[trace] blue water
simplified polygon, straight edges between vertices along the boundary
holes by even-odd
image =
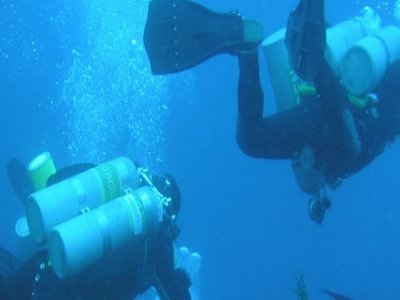
[[[183,197],[182,211],[179,221],[182,231],[177,243],[199,252],[202,257],[202,268],[200,272],[200,293],[202,299],[297,299],[293,292],[296,272],[303,272],[311,299],[326,299],[318,290],[327,288],[364,300],[400,300],[400,189],[399,184],[400,144],[396,142],[368,167],[344,182],[338,190],[328,192],[334,203],[321,226],[316,225],[309,220],[306,209],[308,199],[296,186],[289,162],[253,159],[245,156],[238,147],[235,140],[237,106],[236,97],[238,69],[234,56],[218,56],[191,70],[177,75],[154,77],[150,72],[142,40],[142,34],[148,1],[141,0],[43,1],[3,1],[0,10],[0,169],[13,156],[27,163],[39,152],[50,150],[58,168],[77,162],[102,162],[120,155],[126,155],[157,172],[168,170],[177,177]],[[225,11],[237,8],[243,15],[262,21],[267,35],[285,25],[288,14],[298,1],[286,0],[278,2],[262,0],[230,1],[203,0],[203,4],[215,10]],[[23,215],[23,210],[9,184],[4,171],[0,171],[0,245],[15,252],[16,242],[13,232],[16,219]],[[326,1],[326,18],[333,24],[356,14],[367,4],[381,15],[384,22],[390,23],[393,1]],[[274,111],[274,101],[265,66],[262,61],[262,72],[266,114]]]

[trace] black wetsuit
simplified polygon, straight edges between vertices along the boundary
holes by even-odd
[[[77,299],[94,300],[105,299],[128,300],[144,292],[153,285],[159,290],[160,288],[165,292],[161,299],[178,300],[191,300],[189,289],[191,283],[184,269],[174,269],[174,260],[172,239],[168,238],[166,227],[161,230],[159,235],[146,244],[141,241],[135,241],[115,251],[78,274],[62,281],[57,277],[52,268],[47,265],[49,258],[46,250],[42,250],[30,258],[18,271],[8,276],[0,275],[0,293],[1,299],[16,300],[24,299],[41,300],[73,300]]]
[[[349,102],[347,93],[324,59],[320,62],[319,71],[314,82],[317,92],[317,96],[306,98],[296,107],[267,117],[263,117],[263,110],[264,100],[259,75],[259,61],[256,53],[239,55],[240,75],[238,89],[238,110],[237,141],[243,151],[250,156],[271,159],[293,159],[298,151],[305,145],[311,146],[315,152],[316,160],[316,168],[323,173],[328,180],[349,176],[363,168],[382,152],[387,144],[392,141],[400,132],[400,86],[398,82],[400,78],[400,60],[390,66],[381,82],[374,92],[378,97],[379,101],[376,107],[379,117],[373,116],[368,110],[356,107]],[[340,113],[345,109],[349,109],[352,113],[361,145],[361,150],[357,157],[348,157],[343,140],[343,131],[341,127]]]

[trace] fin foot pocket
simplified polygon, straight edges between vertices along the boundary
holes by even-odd
[[[253,47],[256,47],[262,42],[264,34],[263,33],[263,29],[260,23],[256,22],[256,21],[244,19],[243,22],[243,35],[244,35],[243,39],[243,43]]]

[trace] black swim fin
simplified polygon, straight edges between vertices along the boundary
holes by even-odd
[[[22,162],[14,158],[12,158],[7,162],[6,166],[6,170],[9,181],[14,191],[23,205],[25,205],[26,201],[28,197],[34,190],[27,169]]]
[[[310,81],[313,81],[318,71],[318,67],[324,56],[326,41],[326,27],[324,13],[324,0],[301,0],[299,4],[294,11],[290,14],[287,25],[286,38],[286,43],[289,55],[289,61],[292,68],[300,78]]]
[[[327,295],[329,295],[332,299],[339,300],[354,300],[354,299],[344,295],[328,290],[324,289],[326,290],[321,290],[321,292]]]
[[[216,13],[196,3],[186,0],[152,0],[149,4],[148,15],[144,33],[144,45],[150,61],[151,69],[154,74],[164,74],[182,71],[198,64],[216,54],[227,52],[233,53],[237,50],[252,50],[262,41],[263,34],[261,25],[254,21],[245,20],[235,12],[229,13]]]

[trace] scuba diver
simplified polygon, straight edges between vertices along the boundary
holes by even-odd
[[[169,174],[152,175],[138,166],[136,189],[122,198],[125,202],[139,193],[134,191],[155,191],[170,201],[163,208],[163,216],[158,219],[158,226],[151,235],[140,238],[126,238],[127,242],[117,246],[106,244],[110,242],[116,245],[122,239],[123,221],[121,212],[109,210],[110,220],[106,220],[107,214],[103,213],[97,221],[101,232],[106,238],[101,244],[106,249],[101,258],[82,267],[85,248],[90,249],[91,238],[83,236],[86,228],[75,226],[72,233],[79,246],[74,253],[71,249],[71,242],[63,241],[65,256],[60,260],[55,253],[60,250],[51,249],[52,238],[22,263],[5,249],[0,249],[0,299],[131,299],[153,286],[162,300],[191,300],[189,289],[191,281],[186,271],[175,264],[175,250],[174,241],[181,232],[175,221],[181,207],[181,195],[175,179]],[[7,174],[16,193],[27,207],[27,216],[29,224],[29,207],[40,194],[59,190],[59,186],[70,180],[76,187],[81,180],[78,190],[72,192],[82,191],[84,186],[89,186],[84,181],[90,171],[103,181],[124,176],[126,182],[128,166],[134,166],[136,171],[136,165],[125,158],[113,161],[99,166],[92,164],[78,164],[56,171],[54,165],[43,167],[47,172],[47,176],[36,176],[35,180],[20,161],[12,158],[7,165]],[[145,206],[141,213],[142,225],[130,210],[128,219],[133,222],[135,234],[141,224],[143,233],[152,221],[152,215],[146,214],[151,208],[151,194],[145,194],[146,199],[136,203]],[[78,264],[64,267],[65,261],[72,261],[76,255]],[[45,183],[41,190],[34,192],[39,182]],[[104,193],[113,186],[102,184]],[[91,213],[87,212],[71,220],[79,219]],[[118,227],[110,228],[115,217]],[[97,251],[87,253],[88,257],[95,256]],[[98,235],[93,226],[91,235]],[[130,209],[134,209],[134,202],[130,202]],[[46,153],[46,161],[52,161]],[[67,268],[74,271],[67,274]],[[110,174],[106,174],[106,170],[112,170]],[[93,216],[97,208],[91,211]],[[63,224],[72,224],[70,220]],[[30,231],[33,239],[35,233]],[[59,237],[63,233],[60,228]],[[112,200],[108,202],[116,202],[119,200]],[[91,192],[95,189],[93,184]],[[79,234],[84,237],[79,239]],[[38,222],[35,218],[32,222]],[[34,230],[38,229],[30,226]]]
[[[289,17],[284,37],[286,57],[293,76],[312,92],[299,93],[296,105],[269,116],[263,116],[264,97],[260,81],[258,47],[264,38],[261,25],[240,16],[236,11],[229,13],[215,13],[200,5],[186,0],[152,0],[150,4],[144,35],[144,42],[153,74],[168,74],[188,69],[217,54],[226,53],[237,57],[239,63],[237,141],[243,152],[251,157],[267,159],[287,159],[291,161],[297,183],[302,191],[312,196],[309,202],[308,209],[310,218],[317,223],[322,223],[326,210],[332,206],[325,193],[326,187],[336,188],[342,180],[361,170],[378,156],[393,141],[400,131],[400,86],[396,83],[400,75],[400,45],[383,45],[382,55],[393,54],[383,75],[373,84],[364,89],[360,87],[366,76],[375,71],[374,66],[364,72],[355,68],[354,55],[348,59],[349,71],[344,74],[337,74],[325,57],[327,39],[323,0],[301,0]],[[391,28],[380,35],[371,35],[376,43],[386,43],[391,38],[385,38],[393,32],[393,41],[397,42],[398,28]],[[359,47],[366,56],[377,49],[368,45]],[[354,77],[345,81],[347,73]],[[350,86],[360,82],[360,86]]]

